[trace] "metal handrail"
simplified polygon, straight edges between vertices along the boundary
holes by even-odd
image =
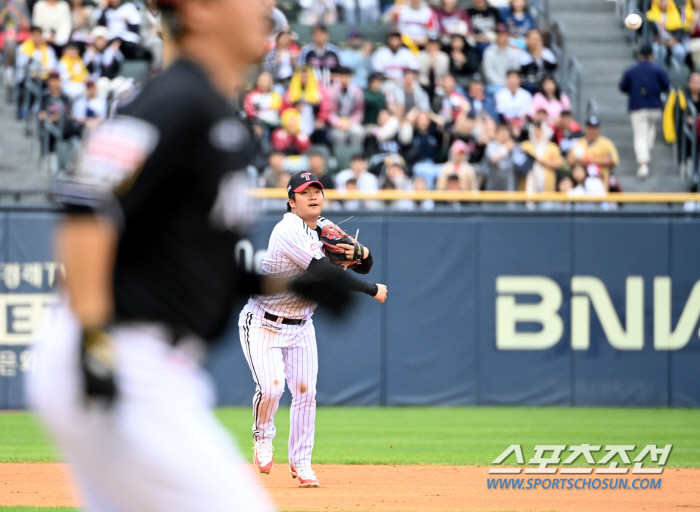
[[[687,163],[688,144],[690,141],[690,159],[692,167],[688,174],[692,179],[695,184],[700,183],[700,171],[697,164],[698,158],[698,112],[693,103],[688,100],[686,109],[682,112],[678,101],[676,104],[676,119],[680,119],[681,127],[679,136],[680,140],[680,152],[678,160],[680,165]]]
[[[563,82],[563,88],[567,93],[575,109],[575,117],[580,118],[582,111],[581,107],[582,97],[582,69],[579,61],[574,55],[567,60],[565,67],[565,74],[566,78]]]
[[[589,98],[587,102],[586,109],[586,118],[587,118],[594,115],[594,116],[598,116],[600,115],[600,111],[597,103],[595,99],[593,98]]]
[[[567,58],[566,37],[566,29],[563,23],[555,20],[551,23],[549,32],[551,37],[550,48],[557,58],[558,65],[557,78],[560,84],[568,79],[566,67]]]

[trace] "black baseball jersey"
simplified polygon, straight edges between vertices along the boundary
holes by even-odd
[[[121,106],[115,119],[101,124],[86,144],[83,160],[77,175],[58,192],[70,212],[89,210],[102,212],[112,217],[121,229],[115,265],[113,283],[116,321],[140,320],[162,322],[174,327],[192,331],[208,341],[218,336],[229,319],[242,276],[234,261],[234,246],[252,219],[252,202],[246,192],[248,180],[246,171],[253,133],[239,115],[212,86],[203,70],[193,63],[180,58],[160,76],[148,82]]]

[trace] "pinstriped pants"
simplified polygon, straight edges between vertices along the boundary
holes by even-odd
[[[271,322],[246,306],[239,316],[239,329],[242,348],[252,373],[256,386],[253,402],[254,425],[253,432],[255,440],[272,442],[275,436],[274,417],[284,390],[285,379],[292,395],[290,415],[289,460],[294,467],[310,465],[314,441],[316,402],[315,398],[318,367],[318,358],[314,327],[311,319],[302,325],[287,325]]]

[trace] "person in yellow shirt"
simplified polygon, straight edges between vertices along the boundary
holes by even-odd
[[[84,94],[86,89],[86,83],[89,73],[79,53],[78,47],[73,43],[69,43],[65,47],[61,58],[58,65],[58,70],[61,76],[63,92],[72,100],[76,99]]]
[[[556,190],[557,172],[565,165],[558,145],[551,141],[553,130],[544,122],[535,122],[532,127],[530,138],[521,143],[521,149],[535,160],[522,185],[527,192],[552,192]]]
[[[30,38],[23,42],[18,49],[16,57],[15,83],[18,90],[17,115],[17,119],[24,119],[27,110],[38,101],[41,91],[50,72],[56,69],[56,59],[54,51],[45,41],[41,28],[32,26]],[[38,83],[33,87],[28,87],[25,82],[28,78]]]
[[[589,171],[597,169],[601,180],[602,180],[606,190],[610,189],[610,175],[611,169],[619,164],[619,157],[618,152],[612,141],[600,134],[600,119],[596,116],[591,116],[587,119],[585,136],[577,140],[569,152],[567,158],[570,165],[577,163],[581,163],[585,165]]]

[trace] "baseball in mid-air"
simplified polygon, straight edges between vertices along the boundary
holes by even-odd
[[[631,30],[636,30],[640,28],[642,24],[642,19],[640,15],[636,13],[631,13],[625,18],[624,22],[626,27]]]

